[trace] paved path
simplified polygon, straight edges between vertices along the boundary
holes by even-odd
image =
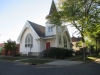
[[[95,62],[100,64],[100,58],[98,58],[94,60],[96,61]]]
[[[47,65],[54,65],[59,66],[57,65],[62,66],[64,66],[67,65],[65,66],[70,65],[82,64],[83,62],[74,61],[62,60],[58,60],[44,64]]]

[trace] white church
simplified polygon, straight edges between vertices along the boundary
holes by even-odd
[[[42,51],[50,48],[51,47],[58,47],[62,48],[71,49],[71,42],[72,44],[71,38],[68,31],[67,26],[57,26],[51,27],[54,25],[49,23],[49,19],[48,16],[51,16],[54,11],[57,11],[56,6],[53,0],[52,1],[52,2],[49,14],[46,16],[47,23],[46,21],[45,26],[39,25],[30,21],[26,21],[26,22],[17,40],[19,41],[20,47],[20,53],[23,54],[29,55],[30,53],[34,56],[39,56]]]

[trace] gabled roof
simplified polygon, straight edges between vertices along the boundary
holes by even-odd
[[[40,37],[45,37],[45,27],[37,24],[30,21],[28,21],[29,23],[38,35]]]

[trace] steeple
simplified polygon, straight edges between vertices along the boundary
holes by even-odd
[[[52,16],[52,13],[57,12],[56,6],[54,2],[54,0],[52,0],[51,8],[50,9],[49,13],[46,17],[46,19],[50,17],[51,14]]]

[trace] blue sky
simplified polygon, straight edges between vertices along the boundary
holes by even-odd
[[[46,22],[45,18],[48,14],[50,9],[52,0],[0,0],[0,36],[1,34],[0,39],[0,43],[1,43],[9,39],[14,40],[16,41],[26,21],[28,20],[41,25],[45,26],[45,22]],[[55,1],[56,4],[57,2],[57,0],[53,0]]]

